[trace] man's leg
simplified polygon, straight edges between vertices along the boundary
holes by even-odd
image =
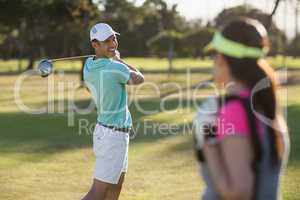
[[[108,192],[111,185],[112,184],[107,183],[94,179],[93,184],[90,190],[82,199],[83,200],[105,200],[105,196],[106,197]]]
[[[119,180],[118,184],[114,185],[110,185],[109,189],[106,196],[105,200],[118,200],[122,187],[124,181],[125,175],[125,173],[122,173]]]

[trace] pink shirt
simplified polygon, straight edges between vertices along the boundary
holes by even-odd
[[[232,100],[227,103],[223,106],[221,108],[219,114],[218,112],[217,121],[217,140],[220,141],[226,136],[231,135],[238,135],[243,136],[250,137],[250,128],[248,123],[248,119],[246,111],[240,101],[236,100]],[[244,97],[250,96],[250,90],[245,89],[239,93],[239,96]],[[263,131],[262,130],[262,124],[257,121],[257,125],[259,130],[259,134],[261,135]]]

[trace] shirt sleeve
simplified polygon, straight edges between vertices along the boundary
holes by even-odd
[[[125,64],[121,63],[117,63],[114,68],[115,72],[114,75],[117,81],[118,82],[122,84],[126,84],[130,78],[130,71],[129,69]]]
[[[233,101],[226,103],[221,109],[217,117],[217,137],[218,141],[221,141],[225,137],[229,135],[233,135],[250,136],[250,129],[248,124],[248,120],[245,109],[243,108],[242,104],[238,101]]]
[[[86,59],[83,69],[83,79],[85,82],[87,77],[88,71],[88,67],[90,60],[90,58]]]

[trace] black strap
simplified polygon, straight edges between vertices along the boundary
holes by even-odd
[[[211,138],[216,138],[217,134],[216,136],[217,131],[217,127],[218,126],[209,124],[207,125],[203,125],[203,127],[201,127],[203,130],[204,136],[204,140],[207,140]],[[203,152],[203,150],[198,148],[197,145],[197,139],[195,133],[193,135],[194,146],[196,158],[197,158],[199,162],[205,162],[205,158]]]
[[[202,149],[199,149],[197,146],[197,139],[194,131],[193,135],[194,149],[195,155],[198,161],[202,163],[203,162],[205,162],[205,160]]]
[[[125,132],[126,133],[130,132],[130,128],[120,128],[116,127],[103,124],[104,123],[97,122],[98,124],[104,127],[117,131]]]
[[[240,101],[246,112],[251,133],[251,142],[254,149],[254,161],[252,167],[253,167],[254,177],[254,188],[253,195],[252,199],[256,200],[257,196],[257,190],[259,186],[258,185],[258,169],[259,163],[261,159],[261,153],[262,151],[259,136],[256,125],[256,119],[253,112],[251,108],[251,103],[249,98],[244,98],[239,96],[233,95],[229,95],[231,96],[227,96],[219,98],[219,107],[220,109],[223,104],[229,103],[227,102],[234,100]]]

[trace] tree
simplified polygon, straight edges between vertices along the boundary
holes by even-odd
[[[175,31],[163,31],[161,32],[150,40],[148,41],[148,45],[151,47],[152,51],[161,56],[166,56],[166,53],[169,61],[169,72],[171,72],[173,68],[172,61],[174,54],[174,49],[177,49],[180,45],[181,40],[183,37],[184,36],[180,33]]]
[[[288,55],[296,57],[296,56],[300,56],[300,34],[298,34],[290,43],[288,46],[287,51]]]
[[[189,26],[189,23],[181,16],[177,10],[177,4],[172,5],[172,7],[168,8],[167,4],[165,1],[161,0],[146,0],[144,4],[144,8],[145,6],[149,10],[155,11],[157,16],[158,16],[159,22],[159,26],[160,30],[174,30],[179,32],[183,32],[186,31]]]
[[[204,27],[200,28],[200,27],[197,29],[186,33],[183,39],[183,44],[185,45],[182,45],[183,51],[185,55],[189,55],[195,57],[199,57],[199,56],[203,57],[204,56],[203,49],[212,39],[215,29],[207,27]]]
[[[45,1],[33,0],[29,1],[25,0],[0,0],[0,6],[5,11],[0,13],[1,25],[8,27],[8,38],[2,44],[7,44],[8,40],[12,41],[13,39],[19,43],[21,43],[13,47],[22,51],[24,56],[30,60],[27,69],[32,69],[34,61],[36,58],[47,55],[52,57],[68,55],[76,53],[81,53],[87,49],[82,48],[88,39],[88,35],[87,33],[89,25],[99,14],[98,8],[93,4],[92,0],[67,0],[63,1],[59,0],[43,0]],[[83,23],[86,19],[87,13],[90,17],[87,23]],[[11,15],[11,13],[16,13],[15,15]]]

